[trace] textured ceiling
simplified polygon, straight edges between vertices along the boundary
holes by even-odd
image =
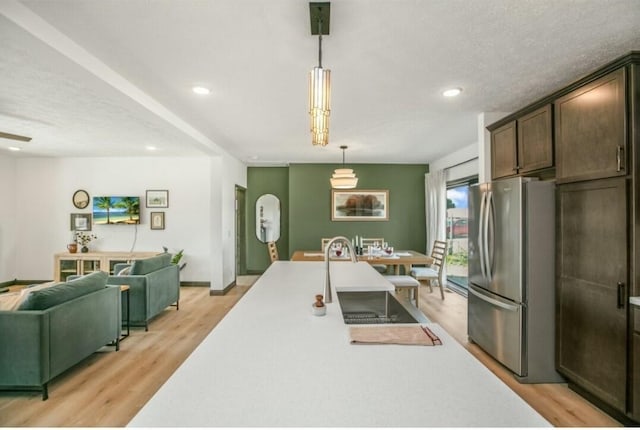
[[[109,0],[0,0],[0,131],[34,137],[17,156],[147,156],[150,144],[158,155],[216,154],[222,149],[251,165],[305,162],[341,162],[340,144],[348,145],[347,162],[426,163],[476,141],[476,118],[480,112],[511,112],[554,91],[606,63],[633,50],[640,50],[640,0],[337,0],[331,3],[331,34],[323,38],[323,66],[332,70],[332,101],[330,143],[325,149],[311,146],[307,110],[307,72],[317,64],[318,38],[310,35],[308,2],[300,0]],[[453,85],[464,88],[461,97],[444,99],[440,92]],[[200,98],[189,91],[195,83],[210,87],[213,94]],[[0,152],[15,143],[0,138]]]

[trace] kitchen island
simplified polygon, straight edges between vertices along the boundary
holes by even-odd
[[[334,303],[328,304],[326,316],[312,316],[311,309],[315,294],[322,294],[325,271],[323,262],[292,262],[278,261],[273,264],[133,419],[128,425],[134,427],[257,427],[354,427],[503,427],[550,426],[545,420],[436,324],[428,324],[444,343],[440,346],[350,345],[348,326],[343,323],[337,296],[334,291]],[[363,262],[354,264],[335,264],[330,268],[334,290],[392,290],[392,286],[368,264]]]

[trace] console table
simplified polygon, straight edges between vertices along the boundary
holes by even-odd
[[[137,252],[116,251],[112,252],[98,252],[76,253],[63,252],[54,254],[54,279],[56,282],[65,281],[69,275],[83,275],[100,270],[112,274],[114,265],[118,263],[127,263],[134,260],[146,258],[159,254],[159,252]]]

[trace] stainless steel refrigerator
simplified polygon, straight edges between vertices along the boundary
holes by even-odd
[[[555,330],[555,222],[555,202],[554,183],[519,177],[475,185],[470,188],[469,205],[469,256],[468,333],[469,338],[506,367],[510,369],[521,382],[535,383],[563,381],[561,377],[555,370],[554,360]]]

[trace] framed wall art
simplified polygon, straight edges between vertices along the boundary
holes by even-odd
[[[332,190],[331,199],[331,221],[387,221],[389,218],[388,206],[389,202],[389,194],[388,190],[350,190],[346,191],[338,190]]]
[[[163,212],[150,212],[150,225],[152,230],[164,230],[165,228],[165,213]]]
[[[168,190],[146,190],[146,208],[168,208]]]
[[[70,231],[92,231],[92,215],[89,213],[72,213],[70,216]]]

